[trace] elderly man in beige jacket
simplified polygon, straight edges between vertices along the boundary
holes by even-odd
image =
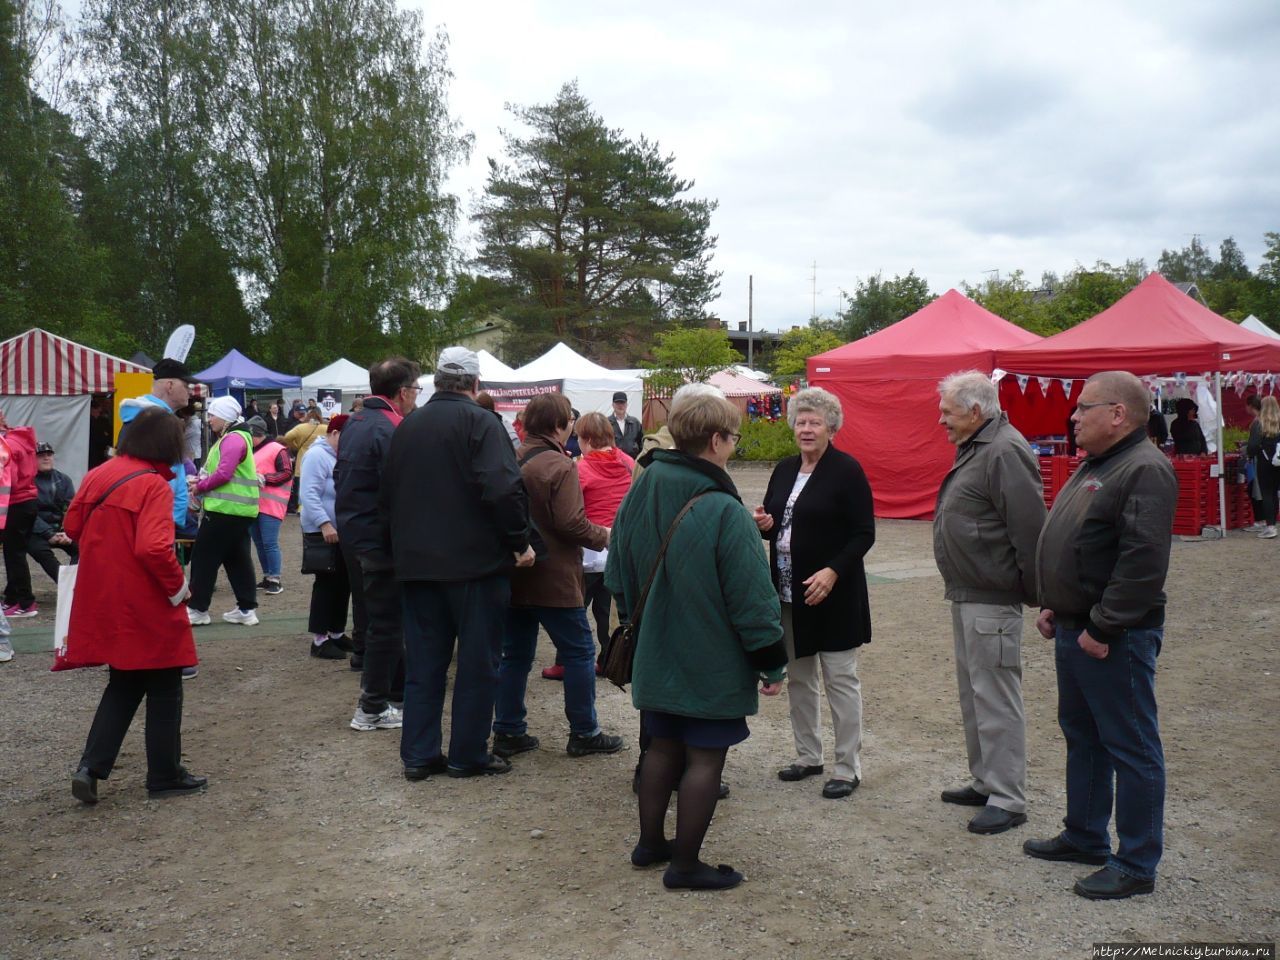
[[[1024,602],[1036,603],[1035,550],[1046,512],[1037,461],[1024,437],[1012,426],[1000,408],[997,389],[985,373],[968,371],[949,376],[940,384],[940,423],[957,449],[956,458],[939,491],[933,528],[935,558],[944,580],[946,599],[951,602],[956,670],[972,783],[942,792],[943,802],[983,807],[968,823],[969,832],[986,835],[1000,833],[1026,822],[1026,770],[1025,721],[1021,689],[1021,640]]]

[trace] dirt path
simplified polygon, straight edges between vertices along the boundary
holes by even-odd
[[[740,867],[750,881],[727,895],[682,895],[663,891],[658,872],[632,870],[626,858],[638,830],[629,782],[636,752],[577,760],[567,758],[560,686],[534,678],[530,687],[530,727],[544,742],[505,778],[408,784],[400,775],[397,733],[357,734],[347,728],[358,684],[344,664],[308,659],[303,632],[309,583],[294,576],[281,597],[263,597],[263,625],[250,629],[218,625],[198,632],[202,675],[187,685],[183,747],[193,769],[212,778],[207,795],[162,803],[145,798],[141,728],[135,729],[97,808],[81,808],[67,784],[104,681],[101,671],[48,672],[47,637],[52,625],[53,589],[41,578],[41,618],[18,627],[16,660],[0,667],[0,958],[269,957],[349,958],[846,957],[1086,957],[1094,940],[1275,940],[1280,929],[1277,745],[1280,741],[1280,602],[1270,584],[1278,545],[1234,533],[1226,544],[1176,544],[1166,647],[1159,661],[1159,696],[1169,776],[1165,858],[1156,895],[1115,904],[1089,904],[1069,892],[1084,868],[1031,861],[1019,852],[1023,839],[1056,833],[1065,802],[1051,648],[1026,629],[1024,666],[1031,770],[1029,824],[998,837],[978,838],[963,830],[969,811],[938,803],[938,791],[963,779],[965,763],[950,651],[949,615],[930,558],[928,524],[890,521],[879,524],[871,590],[875,640],[860,656],[866,704],[865,782],[848,802],[822,801],[819,783],[782,784],[773,772],[792,759],[785,696],[763,702],[749,741],[731,751],[726,775],[734,794],[720,808],[707,842],[707,857]],[[597,700],[604,728],[633,737],[637,719],[626,696],[601,682]],[[759,501],[768,472],[750,467],[735,470],[749,505]],[[297,521],[286,523],[286,571],[296,569],[300,548]],[[231,603],[225,582],[215,596],[214,613]]]

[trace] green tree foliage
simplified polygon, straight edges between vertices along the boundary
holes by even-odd
[[[844,342],[837,333],[820,325],[811,324],[808,328],[799,328],[786,332],[771,358],[772,364],[770,369],[776,381],[790,381],[805,377],[808,358],[840,346]]]
[[[227,207],[222,229],[244,273],[259,332],[269,334],[267,356],[299,368],[331,361],[335,342],[360,361],[394,349],[406,349],[421,357],[433,353],[450,334],[438,309],[449,281],[456,202],[443,188],[448,169],[467,154],[470,143],[447,113],[447,38],[441,33],[426,44],[419,14],[398,11],[393,0],[215,0],[216,32],[225,48],[213,110],[218,132],[217,180]]]
[[[885,280],[879,273],[858,282],[849,298],[849,303],[836,322],[835,329],[845,341],[856,340],[893,324],[917,311],[936,298],[929,290],[927,281],[912,270],[905,276],[896,275],[890,280]]]
[[[514,357],[535,355],[558,340],[566,340],[596,356],[604,346],[635,356],[642,355],[654,332],[671,320],[696,320],[717,291],[719,274],[709,268],[716,239],[707,233],[715,202],[687,198],[694,184],[675,175],[673,159],[647,138],[629,139],[619,130],[607,128],[574,83],[563,86],[553,104],[508,107],[525,132],[504,132],[507,160],[490,159],[486,189],[475,216],[480,229],[479,263],[493,276],[509,284],[511,294],[502,311],[514,326],[507,343]]]
[[[1212,275],[1214,268],[1213,258],[1197,236],[1193,236],[1189,244],[1181,250],[1163,250],[1155,269],[1171,282],[1186,282],[1198,284]]]
[[[687,382],[705,382],[713,375],[738,363],[741,358],[732,347],[725,331],[720,329],[677,327],[661,333],[653,350],[656,373],[650,377],[651,385],[659,389],[672,390]]]
[[[1032,332],[1045,336],[1067,329],[1111,306],[1146,276],[1147,268],[1141,260],[1131,260],[1118,267],[1101,260],[1089,268],[1078,266],[1061,278],[1051,273],[1044,274],[1039,285],[1033,286],[1019,269],[1003,278],[989,278],[977,286],[962,284],[962,292],[993,313]]]

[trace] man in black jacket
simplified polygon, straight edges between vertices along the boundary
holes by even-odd
[[[480,366],[475,352],[451,346],[440,353],[434,380],[435,393],[425,405],[410,416],[392,440],[381,491],[382,518],[390,530],[395,573],[404,590],[406,677],[401,754],[406,778],[417,781],[440,771],[456,777],[506,773],[512,765],[490,752],[489,745],[504,624],[510,596],[509,572],[515,567],[532,565],[527,498],[513,449],[500,422],[476,403]],[[450,745],[445,759],[441,731],[444,694],[456,639],[458,661],[454,687]]]
[[[374,395],[367,398],[361,411],[350,416],[344,428],[334,473],[337,529],[344,553],[351,552],[353,569],[349,568],[353,595],[359,583],[367,616],[365,643],[361,656],[362,694],[350,726],[359,731],[400,728],[402,721],[402,710],[392,703],[403,701],[404,653],[400,590],[394,572],[387,527],[378,510],[378,494],[392,437],[405,415],[415,409],[420,371],[417,363],[398,357],[375,363],[368,372]]]
[[[51,444],[42,442],[36,445],[37,470],[35,481],[37,492],[37,514],[28,543],[28,555],[37,561],[51,579],[57,582],[60,563],[54,552],[54,548],[66,551],[72,564],[78,560],[78,548],[62,530],[62,521],[75,493],[75,487],[69,476],[54,468],[55,451]]]
[[[628,415],[627,410],[628,399],[625,392],[619,391],[613,394],[613,414],[610,420],[615,434],[615,444],[621,451],[634,459],[638,456],[643,435],[642,425],[636,417]]]
[[[1151,394],[1135,376],[1115,370],[1090,377],[1079,397],[1074,417],[1077,445],[1089,455],[1055,500],[1036,549],[1036,577],[1042,609],[1036,625],[1044,637],[1055,639],[1059,720],[1067,746],[1065,831],[1050,839],[1026,841],[1023,851],[1039,859],[1106,865],[1074,884],[1076,894],[1091,899],[1118,899],[1152,892],[1162,851],[1165,772],[1155,696],[1155,668],[1163,637],[1166,580],[1178,484],[1169,460],[1146,439]],[[1112,811],[1113,781],[1118,849],[1111,854],[1107,833]]]

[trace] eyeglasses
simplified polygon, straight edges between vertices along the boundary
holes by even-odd
[[[1077,413],[1082,413],[1090,409],[1097,407],[1123,405],[1119,402],[1111,401],[1100,401],[1098,402],[1081,402],[1077,404],[1075,409]]]
[[[735,445],[740,442],[741,438],[741,433],[727,432],[722,434],[724,436],[729,438],[733,441]]]

